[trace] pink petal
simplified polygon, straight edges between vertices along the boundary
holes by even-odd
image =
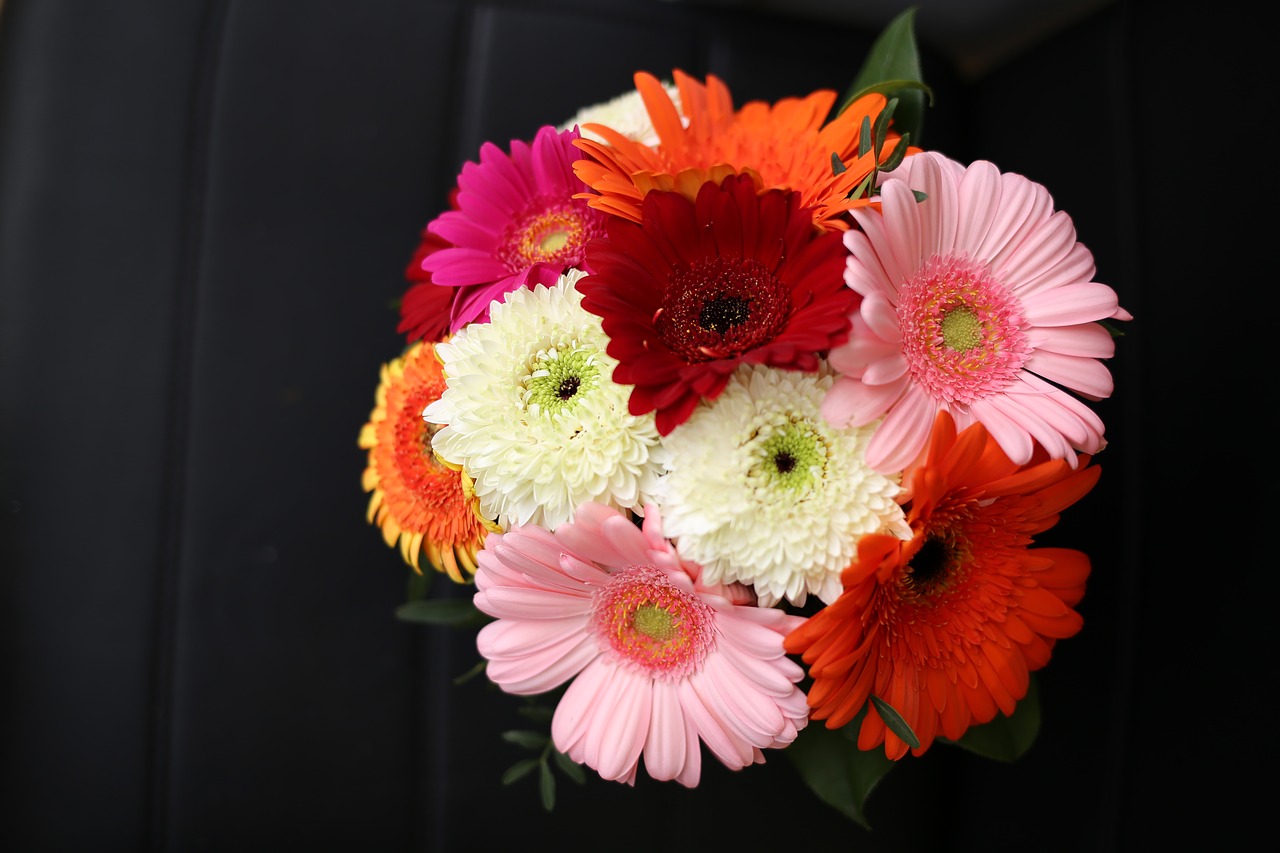
[[[946,253],[953,249],[961,224],[962,217],[958,215],[956,200],[958,192],[958,171],[950,168],[951,163],[939,155],[920,161],[918,169],[913,169],[909,183],[912,188],[926,194],[926,202],[917,205],[921,220],[920,247],[920,256],[925,259],[935,253]]]
[[[682,708],[686,718],[694,726],[702,740],[717,759],[731,769],[738,769],[753,763],[752,747],[733,734],[732,726],[707,704],[692,679],[687,679],[678,685]]]
[[[1065,285],[1091,282],[1096,270],[1094,258],[1092,254],[1084,245],[1077,243],[1064,259],[1046,270],[1040,275],[1015,283],[1018,295],[1025,300],[1033,294],[1048,291]]]
[[[937,404],[921,388],[909,386],[907,392],[896,403],[876,430],[868,446],[866,455],[867,463],[879,472],[886,473],[901,471],[916,458],[927,443],[937,412]]]
[[[889,357],[881,359],[869,365],[863,373],[862,378],[863,383],[868,386],[882,386],[891,384],[904,377],[907,373],[909,366],[907,358],[899,352]]]
[[[1034,325],[1057,326],[1072,325],[1095,321],[1109,316],[1117,309],[1118,301],[1115,292],[1108,286],[1095,283],[1067,285],[1032,295],[1022,300],[1025,319]]]
[[[1092,358],[1083,358],[1044,351],[1036,351],[1024,365],[1025,369],[1054,383],[1096,399],[1106,398],[1113,392],[1114,384],[1110,371],[1102,362]]]
[[[856,379],[848,377],[837,377],[824,397],[821,407],[821,413],[826,421],[836,427],[863,426],[880,417],[893,406],[900,405],[899,399],[910,386],[904,381],[885,385],[869,386]]]
[[[554,619],[581,614],[590,610],[591,600],[588,596],[532,588],[496,587],[477,595],[475,599],[476,606],[489,615],[502,619]]]
[[[901,325],[896,308],[888,300],[873,294],[863,299],[860,309],[860,318],[865,322],[867,327],[874,335],[887,342],[900,343],[902,339],[901,334]]]
[[[1076,244],[1076,233],[1070,217],[1066,213],[1059,211],[1040,223],[1016,250],[1005,257],[1000,267],[993,267],[993,273],[1000,279],[1006,282],[1017,292],[1022,282],[1034,279],[1045,274],[1069,255]]]
[[[633,776],[644,747],[650,724],[653,682],[648,678],[618,668],[607,690],[613,695],[605,698],[606,705],[611,707],[611,711],[600,718],[601,730],[598,771],[604,779],[622,780]]]
[[[988,399],[974,402],[970,407],[973,416],[984,425],[992,437],[1015,464],[1026,464],[1030,459],[1033,449],[1033,443],[1026,429],[1003,412]]]
[[[697,735],[686,725],[680,703],[678,691],[675,685],[656,680],[653,685],[653,701],[649,729],[643,753],[646,771],[652,778],[663,781],[674,779],[684,772],[688,754],[698,751]]]
[[[486,666],[486,675],[491,681],[502,686],[504,691],[518,695],[537,695],[554,689],[572,678],[600,654],[598,644],[593,636],[584,629],[583,633],[566,638],[564,642],[541,650],[531,651],[518,657],[490,657]]]
[[[977,257],[977,249],[981,246],[992,226],[1000,200],[1000,187],[999,172],[995,165],[986,161],[978,161],[968,166],[959,182],[959,199],[958,208],[962,213],[954,244],[956,248]]]
[[[439,250],[428,256],[422,263],[424,269],[432,274],[433,283],[438,285],[459,286],[488,282],[505,277],[509,274],[506,266],[494,258],[492,252],[475,249],[454,247]]]
[[[1109,358],[1114,355],[1115,349],[1114,337],[1103,327],[1095,322],[1077,325],[1054,327],[1044,326],[1032,328],[1027,340],[1034,349],[1081,357],[1100,358]]]
[[[587,762],[586,738],[596,718],[598,696],[617,667],[598,657],[584,668],[567,688],[556,708],[552,722],[552,738],[557,749],[571,757],[574,761],[596,767],[595,762]]]

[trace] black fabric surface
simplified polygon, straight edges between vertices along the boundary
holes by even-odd
[[[1047,185],[1136,319],[1117,346],[1115,397],[1098,405],[1110,441],[1099,486],[1040,542],[1084,549],[1094,558],[1081,634],[1061,644],[1038,681],[1044,716],[1039,742],[1015,765],[998,764],[943,746],[896,768],[871,795],[868,833],[811,797],[782,753],[736,775],[709,761],[697,792],[642,778],[634,789],[592,778],[582,788],[562,780],[554,813],[544,811],[530,779],[504,788],[501,773],[524,754],[497,735],[525,725],[518,701],[477,680],[452,684],[478,660],[469,634],[397,622],[407,575],[365,516],[357,435],[372,406],[379,365],[401,350],[393,304],[421,227],[439,212],[459,167],[487,140],[504,144],[628,89],[635,69],[720,74],[740,102],[846,87],[876,33],[704,6],[625,0],[538,2],[6,1],[0,19],[0,485],[0,849],[20,851],[655,849],[1124,850],[1166,837],[1220,843],[1249,836],[1265,812],[1275,751],[1275,677],[1266,613],[1275,585],[1260,539],[1268,532],[1269,335],[1268,216],[1242,212],[1275,196],[1272,170],[1239,168],[1264,101],[1262,28],[1249,25],[1244,4],[1115,2],[978,80],[964,80],[922,45],[937,104],[926,116],[924,144],[963,160],[983,158]],[[1230,45],[1214,74],[1204,68],[1207,51]]]

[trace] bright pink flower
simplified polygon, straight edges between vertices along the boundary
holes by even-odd
[[[1114,386],[1109,370],[1098,360],[1113,355],[1115,344],[1098,319],[1132,320],[1109,286],[1091,280],[1096,270],[1091,252],[1078,241],[1071,218],[1056,210],[1046,188],[981,160],[967,167],[927,151],[907,158],[881,185],[881,210],[861,209],[850,212],[858,226],[844,235],[850,253],[845,282],[863,297],[848,342],[832,351],[829,361],[842,374],[824,400],[823,413],[833,425],[863,425],[885,417],[868,447],[867,462],[883,472],[905,468],[925,447],[938,410],[952,413],[958,430],[980,421],[1015,464],[1026,464],[1037,442],[1053,457],[1075,462],[1076,451],[1093,454],[1105,447],[1102,421],[1086,404],[1062,389],[1094,401],[1109,396]]]
[[[609,779],[634,784],[642,754],[648,775],[694,788],[701,777],[700,740],[731,770],[765,761],[762,749],[786,747],[807,723],[807,700],[797,685],[804,672],[783,653],[782,638],[805,620],[778,609],[757,607],[744,586],[702,585],[699,566],[683,561],[664,537],[656,506],[647,508],[643,529],[614,509],[588,502],[579,508],[574,520],[550,532],[535,526],[516,527],[505,533],[490,533],[478,558],[476,607],[497,619],[480,630],[477,641],[489,678],[511,694],[541,694],[572,680],[555,710],[551,732],[557,749]]]
[[[604,214],[590,208],[585,200],[572,197],[589,189],[573,172],[572,164],[581,154],[572,142],[579,137],[577,129],[560,132],[549,125],[540,129],[531,144],[513,139],[509,154],[491,142],[482,145],[478,161],[465,164],[458,179],[457,209],[446,211],[426,226],[428,232],[450,244],[424,256],[420,263],[434,285],[456,288],[448,330],[455,332],[471,320],[486,321],[490,304],[518,286],[554,285],[562,273],[580,264],[586,241],[603,234]]]

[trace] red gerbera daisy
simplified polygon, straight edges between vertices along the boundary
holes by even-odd
[[[814,717],[833,729],[846,725],[866,706],[857,746],[867,751],[883,743],[887,757],[897,760],[909,746],[888,729],[868,697],[875,695],[899,712],[920,740],[912,754],[922,755],[938,735],[958,740],[970,726],[991,721],[998,711],[1010,716],[1029,688],[1029,673],[1046,665],[1056,641],[1077,634],[1083,622],[1074,608],[1083,595],[1091,564],[1084,552],[1059,548],[1029,548],[1034,536],[1055,525],[1061,511],[1089,493],[1100,473],[1083,454],[1076,469],[1063,459],[1048,460],[1042,449],[1027,465],[1014,464],[980,423],[957,434],[950,413],[938,414],[926,457],[905,477],[912,494],[907,516],[915,536],[907,541],[879,534],[860,538],[857,557],[842,575],[844,593],[786,637],[785,650],[803,657],[814,683],[807,696]]]
[[[599,316],[610,339],[607,353],[620,361],[612,376],[617,383],[634,385],[628,407],[634,416],[656,411],[656,426],[663,436],[688,418],[699,400],[718,397],[735,368],[742,363],[764,364],[785,369],[816,370],[822,353],[845,340],[851,325],[848,315],[861,298],[842,282],[846,254],[838,232],[818,232],[798,193],[774,190],[758,193],[750,176],[730,175],[720,185],[705,183],[693,202],[678,192],[652,191],[645,196],[640,224],[616,217],[608,221],[608,238],[587,245],[585,265],[590,274],[578,284],[583,306]]]
[[[449,247],[450,243],[424,228],[419,244],[405,271],[405,278],[413,283],[403,296],[399,310],[401,319],[396,331],[405,334],[409,343],[419,340],[437,341],[448,332],[451,308],[458,289],[435,285],[432,280],[432,275],[423,268],[422,263],[428,256],[441,249]]]

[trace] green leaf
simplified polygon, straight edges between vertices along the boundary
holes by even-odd
[[[429,599],[410,601],[398,607],[395,612],[397,618],[405,622],[460,627],[477,626],[486,623],[491,618],[479,611],[469,599]]]
[[[548,764],[544,762],[540,762],[540,775],[539,784],[542,803],[546,811],[550,812],[554,809],[555,801],[555,779]]]
[[[920,743],[918,738],[910,726],[894,707],[875,695],[871,695],[871,700],[880,716],[888,728],[899,738],[912,748],[918,748]]]
[[[895,129],[902,133],[910,132],[917,141],[921,139],[925,102],[933,103],[933,92],[923,81],[914,27],[916,7],[912,6],[891,21],[874,42],[839,107],[840,113],[860,97],[872,91],[901,100],[896,114]]]
[[[537,722],[550,722],[554,715],[554,710],[542,705],[526,705],[517,709],[517,713],[529,720]]]
[[[847,168],[836,152],[832,152],[831,156],[832,172],[833,175],[837,175],[847,171]]]
[[[857,824],[870,829],[864,813],[866,799],[879,780],[894,766],[881,749],[862,751],[856,747],[856,732],[861,720],[861,714],[852,722],[840,730],[827,729],[820,721],[812,721],[785,750],[808,787],[823,801]]]
[[[557,764],[563,772],[579,785],[585,784],[587,777],[581,765],[575,762],[565,754],[553,749],[553,754]]]
[[[505,741],[516,744],[529,749],[542,749],[547,743],[549,739],[547,735],[541,733],[521,730],[510,730],[512,731],[503,732],[501,736]]]
[[[1019,701],[1012,716],[997,715],[991,722],[970,728],[955,744],[978,755],[1005,762],[1013,762],[1025,754],[1036,738],[1040,725],[1041,715],[1036,682],[1033,676],[1027,695]]]
[[[525,776],[543,762],[537,758],[531,758],[522,760],[511,766],[502,776],[502,785],[509,785],[517,781]]]
[[[485,671],[488,661],[484,659],[482,659],[468,671],[455,678],[452,683],[456,685],[464,684]]]

